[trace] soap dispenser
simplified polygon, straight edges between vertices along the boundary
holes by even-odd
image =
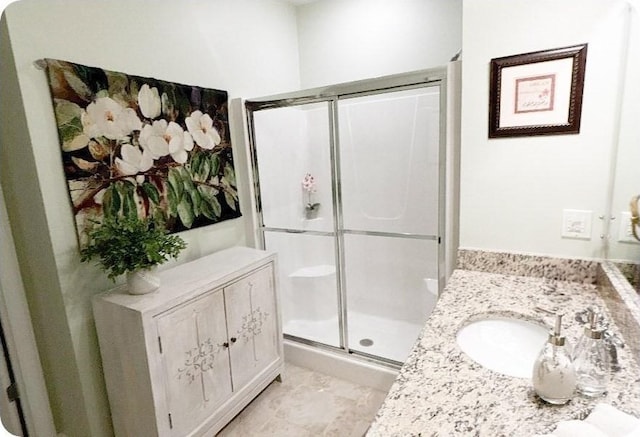
[[[574,363],[576,374],[578,392],[588,397],[595,397],[603,395],[606,391],[606,388],[609,376],[609,362],[606,349],[603,338],[604,330],[597,323],[597,315],[593,309],[589,308],[588,326],[585,327],[584,332],[575,350],[574,357]]]
[[[546,402],[553,404],[566,404],[572,397],[576,387],[576,375],[574,367],[565,338],[561,334],[562,314],[557,314],[554,329],[550,332],[548,340],[539,354],[534,364],[532,378],[533,387],[537,395]]]

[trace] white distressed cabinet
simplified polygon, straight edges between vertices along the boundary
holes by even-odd
[[[139,437],[167,436],[176,437],[214,435],[283,371],[282,336],[275,271],[276,255],[259,250],[236,246],[159,273],[162,286],[154,293],[138,296],[128,295],[124,286],[95,297],[93,306],[110,406],[116,436]]]

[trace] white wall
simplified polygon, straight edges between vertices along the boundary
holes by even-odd
[[[56,58],[131,74],[226,90],[231,98],[261,95],[290,91],[299,87],[296,17],[294,7],[284,3],[261,0],[221,1],[117,1],[88,3],[80,0],[24,0],[8,6],[5,17],[10,44],[3,40],[2,62],[9,76],[3,76],[1,125],[3,146],[2,183],[15,232],[20,234],[16,241],[24,276],[29,278],[27,288],[57,429],[70,436],[108,436],[112,431],[90,304],[93,295],[113,286],[95,267],[79,262],[74,226],[62,169],[57,135],[45,73],[33,67],[33,61],[40,58]],[[182,234],[189,245],[180,263],[226,247],[245,243],[245,217]],[[248,183],[246,174],[239,174],[239,185]],[[247,199],[241,199],[241,208],[248,212]],[[16,63],[10,62],[11,50]]]
[[[615,115],[618,107],[618,79],[623,54],[624,26],[628,11],[624,1],[581,0],[544,0],[533,2],[529,0],[468,0],[463,6],[462,144],[461,157],[461,247],[587,258],[599,258],[603,254],[601,238],[602,224],[597,217],[607,209],[607,188],[612,147],[616,138],[617,127]],[[588,49],[580,135],[488,139],[489,62],[493,58],[573,45],[588,43]],[[593,210],[592,240],[561,239],[562,210],[566,209]]]
[[[298,7],[298,18],[300,57],[300,72],[302,88],[307,88],[410,71],[443,66],[461,49],[460,25],[462,0],[323,0]]]

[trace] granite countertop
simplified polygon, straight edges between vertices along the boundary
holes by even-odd
[[[583,419],[598,402],[605,402],[636,416],[640,416],[640,370],[629,347],[618,348],[618,359],[622,370],[614,374],[605,396],[594,400],[576,395],[567,405],[555,406],[544,403],[534,393],[530,379],[510,377],[489,370],[471,360],[456,344],[456,332],[467,323],[490,314],[503,315],[537,321],[552,327],[554,317],[535,310],[536,306],[565,313],[564,332],[570,344],[575,345],[582,332],[582,327],[574,318],[575,313],[585,310],[589,306],[598,306],[610,322],[610,329],[615,335],[622,337],[598,287],[594,284],[506,274],[463,270],[455,270],[435,309],[422,331],[368,432],[368,437],[413,436],[488,436],[524,437],[551,432],[559,420]]]

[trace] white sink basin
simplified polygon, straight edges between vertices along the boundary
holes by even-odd
[[[459,330],[457,334],[457,343],[464,352],[475,361],[489,369],[506,375],[523,378],[531,378],[533,366],[536,358],[548,337],[548,329],[534,323],[518,319],[499,317],[492,317],[472,322]]]

